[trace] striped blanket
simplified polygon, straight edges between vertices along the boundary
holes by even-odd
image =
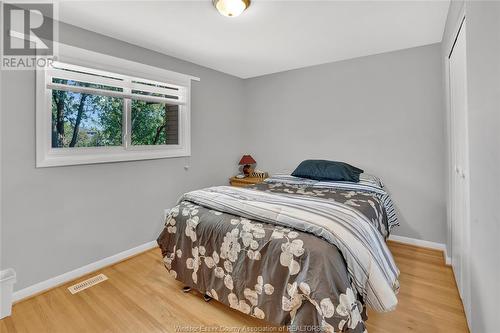
[[[276,224],[313,234],[324,239],[339,249],[345,259],[349,276],[355,289],[374,310],[383,312],[393,310],[397,304],[396,294],[399,287],[398,277],[399,273],[391,254],[386,245],[383,237],[373,225],[361,212],[348,205],[319,197],[290,195],[285,193],[273,193],[251,189],[220,186],[190,192],[185,194],[181,197],[180,202],[187,201],[215,210],[267,223]],[[359,188],[372,185],[360,183]],[[278,181],[272,178],[269,182]]]

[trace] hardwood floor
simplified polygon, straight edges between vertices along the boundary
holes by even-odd
[[[72,296],[66,288],[76,282],[74,281],[14,305],[12,316],[0,321],[0,333],[21,332],[182,332],[182,326],[207,326],[216,332],[215,326],[223,326],[226,332],[237,331],[227,328],[234,327],[268,325],[262,321],[246,316],[215,301],[206,304],[201,295],[194,292],[186,294],[181,292],[181,284],[168,276],[163,266],[159,249],[154,249],[122,262],[81,278],[80,281],[100,273],[107,275],[110,279]],[[444,265],[443,254],[439,251],[414,247],[390,241],[390,246],[401,273],[401,286],[398,309],[394,312],[382,314],[369,311],[367,324],[369,333],[432,332],[468,332],[462,304],[457,291],[451,268]]]

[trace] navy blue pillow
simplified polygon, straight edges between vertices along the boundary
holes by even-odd
[[[343,162],[330,161],[326,160],[305,160],[299,164],[299,166],[293,171],[292,176],[323,181],[331,180],[332,181],[342,181],[359,182],[359,177],[360,173],[363,173],[363,170],[355,167]]]

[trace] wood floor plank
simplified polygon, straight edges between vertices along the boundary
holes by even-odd
[[[0,332],[5,333],[29,333],[112,332],[129,333],[146,332],[177,332],[181,326],[220,326],[225,328],[246,326],[251,327],[271,326],[266,323],[241,313],[213,300],[209,303],[204,302],[201,294],[195,292],[181,293],[182,284],[168,276],[163,265],[159,249],[154,249],[91,274],[14,305],[13,315],[0,321]],[[445,265],[443,253],[437,250],[422,248],[395,242],[388,242],[389,246],[401,271],[401,285],[398,308],[391,313],[377,313],[369,311],[367,324],[369,333],[381,333],[410,332],[415,333],[444,332],[467,333],[468,331],[462,304],[456,286],[451,268]],[[78,281],[84,280],[100,273],[107,275],[109,279],[90,288],[73,295],[66,288]]]

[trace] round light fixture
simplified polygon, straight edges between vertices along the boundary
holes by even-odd
[[[244,10],[248,8],[250,4],[250,0],[213,0],[213,4],[220,14],[224,16],[231,17],[235,17],[240,15]]]

